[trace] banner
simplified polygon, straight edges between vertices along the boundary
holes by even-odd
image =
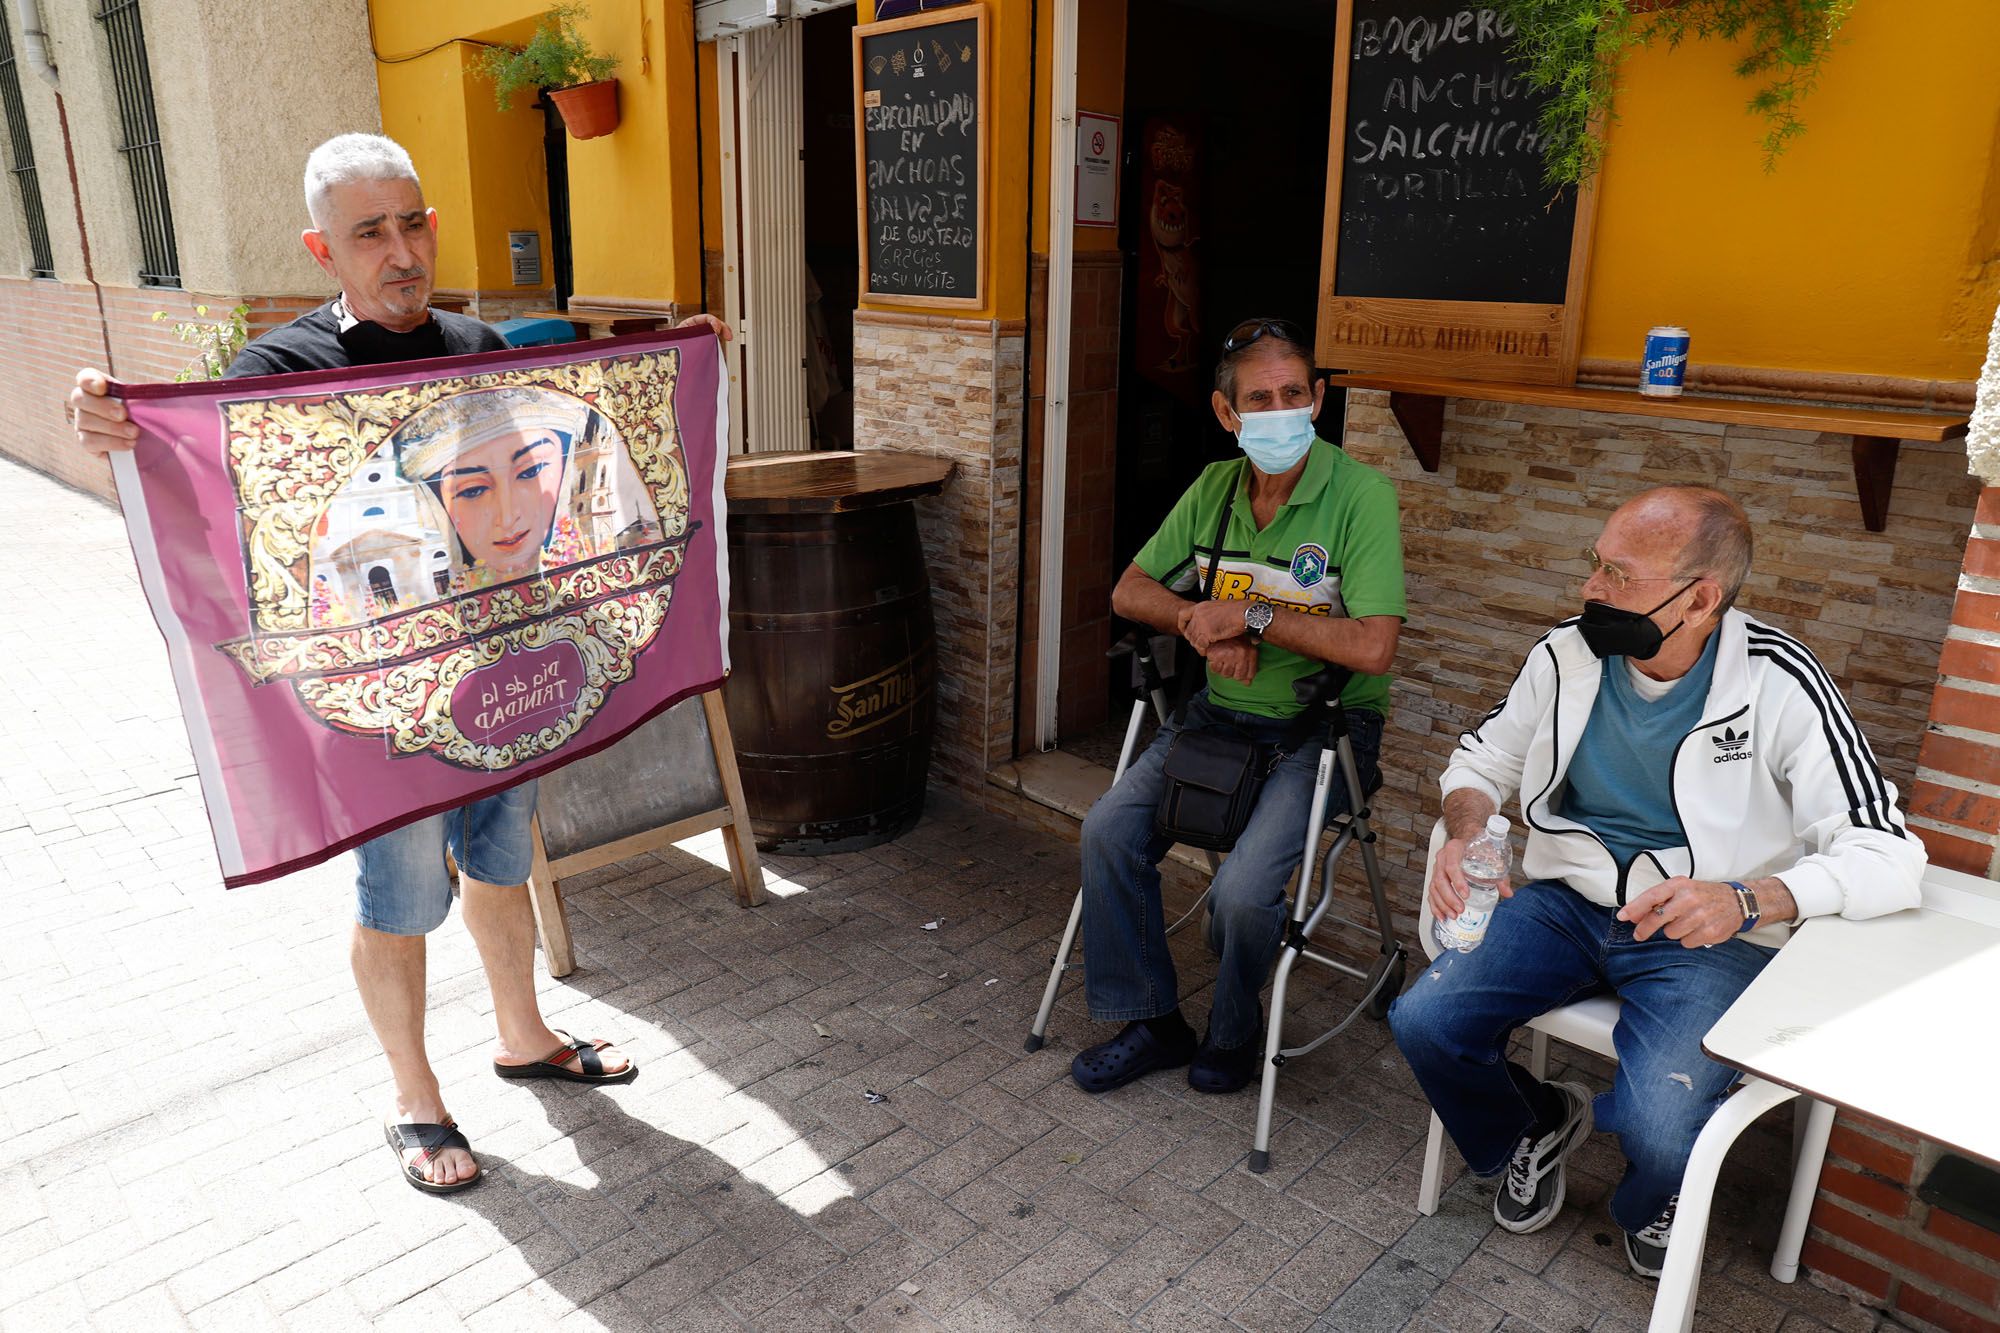
[[[717,687],[727,668],[723,475],[727,393],[715,336],[697,329],[394,365],[191,384],[114,386],[142,432],[131,455],[114,455],[114,472],[143,587],[167,645],[225,880],[233,888],[309,866],[381,833],[496,792],[602,748],[688,694]]]

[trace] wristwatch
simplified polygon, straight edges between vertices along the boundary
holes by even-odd
[[[1252,638],[1260,641],[1263,634],[1272,623],[1275,617],[1275,608],[1268,602],[1252,600],[1247,602],[1244,611],[1244,629]]]
[[[1744,920],[1736,933],[1741,934],[1755,929],[1760,920],[1760,911],[1755,892],[1741,882],[1731,881],[1727,885],[1735,892]]]

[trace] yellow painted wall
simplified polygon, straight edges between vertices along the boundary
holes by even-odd
[[[1078,26],[1077,110],[1123,117],[1125,98],[1126,0],[1079,0]],[[1053,62],[1053,28],[1048,0],[1038,0],[1043,16],[1038,28],[1037,68],[1042,72],[1036,81],[1034,123],[1034,184],[1035,213],[1033,229],[1035,253],[1046,255],[1048,247],[1050,77],[1047,73]],[[1084,227],[1075,229],[1074,247],[1078,252],[1118,250],[1118,228]],[[1127,146],[1122,136],[1130,128],[1121,124],[1121,155]]]
[[[409,150],[423,183],[426,200],[439,216],[439,250],[436,263],[436,282],[440,287],[470,289],[478,286],[472,175],[466,168],[468,150],[465,102],[460,90],[463,81],[461,47],[450,46],[430,57],[406,63],[376,65],[382,105],[407,109],[393,121],[385,113],[385,132]]]
[[[1032,167],[1030,83],[1032,71],[1032,0],[985,0],[988,13],[988,174],[982,205],[988,230],[988,272],[985,304],[979,310],[948,310],[936,312],[962,318],[1014,320],[1026,317],[1028,176]],[[858,0],[859,23],[874,22],[875,0]],[[912,307],[875,305],[863,300],[859,308],[909,312]],[[1046,231],[1045,220],[1037,230]]]
[[[621,123],[613,134],[569,145],[570,203],[575,291],[582,296],[699,303],[700,297],[699,205],[696,198],[695,53],[690,0],[602,0],[581,26],[597,51],[619,57]],[[498,112],[490,84],[469,72],[477,48],[454,43],[406,62],[378,64],[384,131],[410,148],[441,221],[440,286],[493,289],[511,286],[505,232],[531,224],[541,228],[548,257],[546,181],[541,162],[542,115],[519,99],[513,112]],[[374,0],[377,48],[386,56],[421,52],[455,38],[519,43],[547,7],[546,0]]]
[[[1584,332],[1583,355],[1635,360],[1649,325],[1678,322],[1693,330],[1695,362],[1924,378],[1969,379],[1977,375],[2000,286],[2000,83],[1992,69],[2000,43],[2000,5],[1988,0],[1876,0],[1856,6],[1818,86],[1800,107],[1807,128],[1768,175],[1761,166],[1762,121],[1742,110],[1753,86],[1732,73],[1732,48],[1711,41],[1640,53],[1627,64],[1601,181],[1600,214]]]
[[[717,48],[716,43],[703,43],[698,48],[697,76],[700,87],[702,127],[701,160],[702,244],[705,250],[721,251],[724,243],[718,93]],[[717,311],[723,307],[719,296],[711,296]]]

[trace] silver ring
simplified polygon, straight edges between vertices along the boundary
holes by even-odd
[[[1659,916],[1664,916],[1665,914],[1663,904],[1654,908],[1654,915]]]

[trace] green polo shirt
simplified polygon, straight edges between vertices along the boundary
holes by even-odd
[[[1398,500],[1392,481],[1325,440],[1315,438],[1301,479],[1267,528],[1257,529],[1247,484],[1248,460],[1240,458],[1209,465],[1134,559],[1140,569],[1174,591],[1198,597],[1214,554],[1211,550],[1225,500],[1232,505],[1213,596],[1221,600],[1259,599],[1306,614],[1345,617],[1406,616]],[[1262,645],[1255,680],[1248,685],[1212,672],[1207,677],[1213,702],[1230,709],[1282,718],[1300,711],[1291,687],[1322,664],[1267,643]],[[1389,713],[1389,675],[1355,675],[1342,695],[1344,705]]]

